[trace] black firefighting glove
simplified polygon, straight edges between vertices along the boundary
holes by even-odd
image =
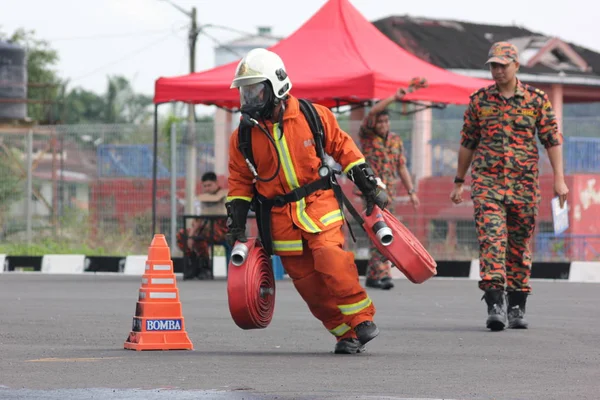
[[[229,245],[232,246],[238,241],[243,242],[247,242],[246,231],[246,223],[248,214],[250,207],[250,202],[240,199],[235,199],[225,204],[227,212],[227,228],[226,239]]]
[[[352,180],[362,193],[365,198],[366,204],[366,215],[370,216],[373,211],[374,205],[377,205],[382,211],[388,204],[389,200],[386,191],[377,185],[376,178],[373,171],[368,164],[362,163],[351,168],[348,172],[348,177]]]

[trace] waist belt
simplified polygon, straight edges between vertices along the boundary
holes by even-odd
[[[267,198],[256,191],[254,196],[255,204],[256,220],[263,247],[269,255],[274,255],[271,228],[271,209],[274,207],[282,207],[289,203],[296,202],[319,190],[325,190],[333,188],[331,176],[327,176],[303,186],[283,195],[278,195],[271,199]]]
[[[331,189],[332,185],[330,177],[328,176],[312,182],[283,195],[278,195],[271,199],[269,199],[257,193],[260,202],[270,207],[268,208],[277,207],[282,207],[289,203],[296,202],[319,190],[324,190]]]
[[[273,244],[271,232],[271,209],[274,207],[282,207],[289,203],[296,202],[319,190],[327,190],[332,189],[337,200],[342,214],[344,204],[349,209],[352,215],[360,221],[360,217],[358,213],[344,194],[336,179],[335,173],[303,186],[283,195],[276,196],[271,199],[266,198],[255,190],[255,195],[254,200],[257,203],[255,208],[257,225],[263,246],[269,255],[273,255]],[[354,241],[356,240],[351,227],[347,220],[347,225],[350,233]]]

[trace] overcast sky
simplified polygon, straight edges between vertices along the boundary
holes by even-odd
[[[11,34],[16,28],[23,27],[35,30],[40,38],[48,39],[61,57],[57,68],[62,78],[70,78],[73,86],[80,86],[98,93],[105,92],[107,74],[121,74],[130,79],[137,91],[152,95],[154,90],[154,82],[158,77],[182,75],[188,73],[187,26],[189,19],[167,2],[159,0],[0,0],[0,31]],[[507,25],[516,24],[600,51],[600,4],[586,0],[558,0],[509,2],[505,1],[485,2],[474,0],[427,0],[411,1],[351,0],[352,4],[370,21],[388,16],[409,14],[413,16],[452,19],[475,22]],[[270,0],[171,0],[187,10],[197,6],[199,23],[222,25],[253,33],[257,26],[266,25],[271,26],[275,35],[284,37],[294,32],[324,4],[327,0],[302,0],[298,1]],[[200,71],[213,68],[215,41],[206,36],[199,36],[196,69]],[[223,42],[240,37],[237,33],[211,28],[206,31],[219,41]]]

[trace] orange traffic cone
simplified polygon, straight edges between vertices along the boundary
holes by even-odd
[[[140,351],[147,350],[193,350],[193,346],[185,330],[184,320],[175,276],[169,249],[164,234],[155,234],[149,249],[148,258],[145,265],[145,272],[142,278],[142,284],[139,291],[139,298],[136,307],[132,330],[124,344],[124,348]]]

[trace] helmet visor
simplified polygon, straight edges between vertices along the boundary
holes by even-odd
[[[266,104],[267,99],[265,81],[254,84],[240,87],[239,89],[240,97],[240,102],[242,107],[260,107]]]

